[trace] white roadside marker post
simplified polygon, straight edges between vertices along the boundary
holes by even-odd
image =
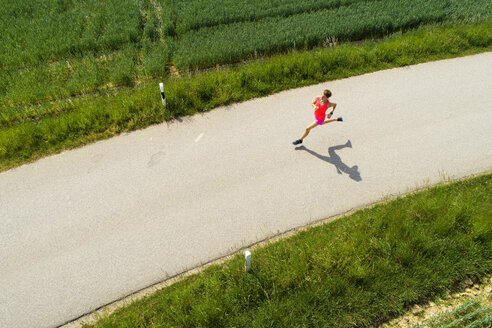
[[[161,94],[161,99],[164,106],[166,106],[166,103],[164,90],[163,83],[159,83]]]
[[[246,272],[250,272],[251,268],[251,255],[250,251],[246,250],[245,253],[245,270]]]

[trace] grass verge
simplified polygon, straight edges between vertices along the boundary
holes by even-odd
[[[253,271],[245,274],[243,257],[240,253],[224,264],[211,266],[205,270],[159,291],[149,297],[131,304],[87,327],[97,328],[120,327],[374,327],[400,315],[415,304],[420,304],[444,295],[449,291],[455,290],[465,281],[478,281],[492,272],[492,226],[489,221],[492,216],[492,173],[445,185],[441,185],[356,212],[351,215],[320,226],[309,228],[293,236],[253,250]]]
[[[389,68],[479,53],[492,50],[492,21],[468,25],[433,25],[403,34],[396,34],[379,41],[368,41],[358,45],[348,44],[277,56],[237,65],[171,78],[165,82],[166,94],[168,105],[166,109],[162,108],[157,81],[143,83],[135,88],[89,96],[49,103],[25,109],[19,108],[11,112],[0,112],[0,172],[62,150],[79,146],[92,141],[112,136],[122,132],[134,130],[177,117],[207,111],[218,106],[272,94],[284,90],[347,77]]]

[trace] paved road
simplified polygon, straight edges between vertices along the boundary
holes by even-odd
[[[272,235],[377,201],[388,195],[406,192],[426,184],[440,181],[443,176],[455,178],[492,170],[492,52],[479,55],[384,71],[285,92],[152,127],[58,155],[0,174],[0,327],[51,327],[59,325],[128,294]],[[325,87],[333,90],[332,100],[338,103],[337,114],[346,120],[315,128],[302,146],[296,149],[291,143],[313,119],[310,103]]]

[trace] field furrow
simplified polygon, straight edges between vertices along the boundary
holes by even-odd
[[[311,48],[333,40],[340,40],[344,41],[378,37],[398,30],[407,29],[423,24],[461,20],[468,21],[478,20],[492,15],[492,4],[489,0],[466,1],[452,0],[416,0],[411,2],[403,0],[386,0],[371,2],[359,2],[348,6],[335,9],[304,13],[287,17],[272,17],[253,22],[244,22],[217,26],[191,31],[182,36],[175,53],[174,59],[179,67],[203,67],[249,59],[295,48]]]

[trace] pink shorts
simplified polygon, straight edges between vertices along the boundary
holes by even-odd
[[[322,125],[324,122],[324,120],[325,119],[321,120],[317,118],[315,118],[316,122],[318,125]]]

